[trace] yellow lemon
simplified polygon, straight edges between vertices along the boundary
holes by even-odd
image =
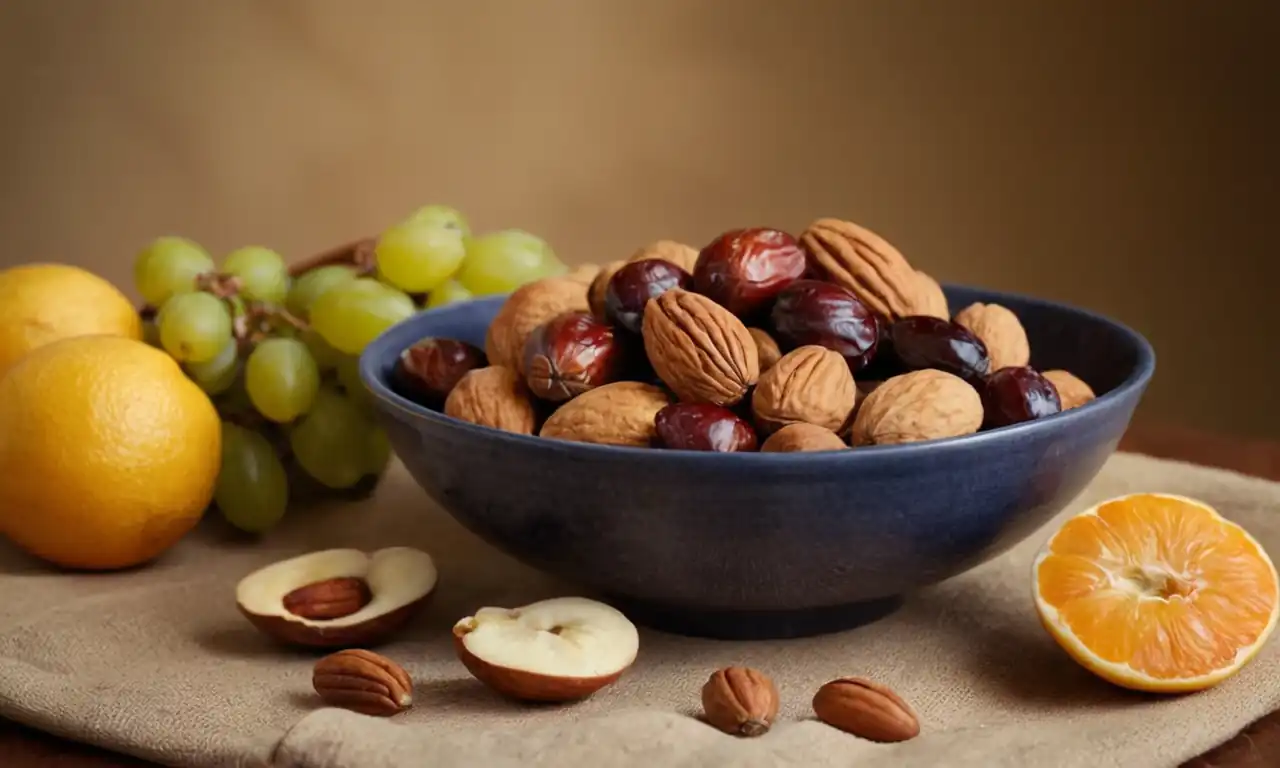
[[[0,373],[33,349],[64,338],[92,334],[105,334],[137,339],[142,338],[142,327],[138,312],[123,293],[108,281],[84,269],[63,264],[28,264],[0,271]]]
[[[101,570],[127,567],[151,561],[170,548],[194,527],[211,501],[220,465],[221,442],[220,419],[211,402],[168,355],[144,342],[113,336],[81,336],[47,344],[29,353],[0,377],[0,532],[21,548],[42,559],[67,568]]]

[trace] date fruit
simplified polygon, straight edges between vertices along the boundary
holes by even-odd
[[[989,371],[990,361],[987,348],[977,336],[959,323],[930,316],[917,315],[902,318],[890,324],[888,338],[895,361],[904,371],[935,369],[954,374],[978,386]]]
[[[694,290],[708,297],[742,319],[749,320],[764,314],[781,291],[804,275],[807,267],[806,255],[794,237],[785,232],[768,228],[750,228],[733,230],[722,234],[701,250],[693,276]]]
[[[1032,420],[1059,413],[1062,409],[1060,396],[1054,384],[1036,370],[1026,366],[1003,368],[987,376],[979,390],[981,395],[984,411],[983,429],[990,429]]]
[[[420,340],[403,351],[397,361],[392,373],[393,388],[401,395],[421,405],[435,409],[443,408],[443,403],[459,380],[469,371],[488,366],[486,354],[477,347],[461,341],[443,338],[428,337]]]
[[[669,449],[722,452],[748,452],[757,450],[758,438],[751,424],[726,407],[705,403],[675,403],[664,408],[656,415],[655,424],[661,445]]]
[[[627,357],[612,327],[596,319],[588,312],[568,312],[555,317],[533,331],[525,343],[523,362],[527,386],[536,397],[551,402],[563,402],[593,388],[622,379],[625,370]]]
[[[606,322],[638,335],[641,331],[644,309],[648,301],[674,288],[693,289],[693,278],[689,273],[673,263],[659,259],[644,259],[621,266],[609,280],[604,299],[604,307]]]
[[[802,278],[793,282],[779,293],[771,313],[771,318],[776,337],[788,349],[809,345],[823,346],[840,354],[855,373],[868,365],[875,357],[881,333],[881,319],[849,290],[837,284]]]

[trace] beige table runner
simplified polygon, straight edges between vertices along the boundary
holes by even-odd
[[[736,643],[674,637],[642,630],[640,660],[619,684],[576,706],[531,708],[505,702],[472,679],[454,656],[448,634],[453,622],[482,604],[510,605],[577,590],[524,568],[479,542],[431,504],[397,464],[373,500],[300,512],[263,542],[235,541],[208,524],[153,567],[128,573],[92,576],[57,574],[0,543],[0,714],[54,733],[176,766],[286,766],[290,768],[349,768],[554,766],[700,768],[727,766],[1009,766],[1165,768],[1208,749],[1280,704],[1280,642],[1273,641],[1246,671],[1213,691],[1182,698],[1150,698],[1111,688],[1068,660],[1037,624],[1029,596],[1028,563],[1048,530],[1040,531],[1009,554],[919,595],[897,614],[872,626],[832,636],[781,642]],[[421,547],[435,554],[442,574],[437,594],[418,620],[382,652],[401,662],[417,682],[415,709],[387,721],[320,707],[309,684],[314,655],[280,648],[249,626],[235,610],[232,591],[240,576],[259,565],[302,551],[338,546],[376,547],[397,544]],[[1250,529],[1272,553],[1280,554],[1280,484],[1185,464],[1118,453],[1071,509],[1123,492],[1156,489],[1204,498]],[[868,675],[894,687],[918,707],[923,735],[902,745],[878,745],[852,738],[811,719],[810,698],[821,682],[846,674]],[[726,736],[695,719],[700,685],[713,668],[729,664],[751,664],[774,676],[784,697],[781,722],[766,736],[749,741]]]

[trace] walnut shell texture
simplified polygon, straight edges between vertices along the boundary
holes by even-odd
[[[739,403],[760,377],[757,346],[744,323],[726,309],[705,296],[676,287],[649,301],[643,317],[642,334],[646,354],[656,374],[682,401],[710,403],[725,406]]]
[[[587,287],[578,281],[564,277],[553,277],[534,281],[519,288],[508,297],[492,321],[486,335],[485,346],[486,356],[492,365],[508,368],[523,374],[523,349],[528,336],[536,328],[559,314],[570,311],[588,311]]]
[[[761,446],[760,452],[809,452],[843,450],[849,448],[839,436],[827,428],[808,423],[800,422],[787,425],[770,435]]]
[[[760,370],[762,374],[774,365],[783,356],[778,344],[768,332],[758,328],[749,328],[748,330],[751,336],[756,343]]]
[[[658,412],[671,403],[671,398],[662,388],[642,382],[621,381],[603,385],[583,393],[561,406],[547,419],[539,433],[542,437],[589,443],[638,447],[653,447],[658,438],[655,420]]]
[[[636,251],[628,258],[626,262],[633,262],[646,259],[660,259],[675,264],[689,274],[693,274],[700,252],[691,246],[671,240],[658,240],[642,247]]]
[[[1027,335],[1017,315],[1002,305],[977,302],[968,306],[956,314],[955,321],[975,334],[985,344],[990,360],[989,370],[993,372],[1006,367],[1021,367],[1029,364],[1031,352]]]
[[[914,269],[898,249],[873,231],[851,222],[830,218],[815,220],[802,234],[800,240],[810,259],[828,279],[849,289],[868,307],[892,320],[911,315],[932,315],[948,319],[945,300],[936,282]]]
[[[959,377],[937,369],[925,369],[889,378],[871,393],[862,404],[853,423],[851,441],[854,446],[910,443],[976,433],[982,425],[984,413],[980,395],[974,387]]]
[[[523,378],[510,367],[490,366],[471,370],[460,379],[446,399],[443,410],[446,415],[476,424],[521,434],[534,434],[537,423],[536,408]]]
[[[588,302],[590,312],[598,319],[602,321],[606,320],[605,309],[605,300],[609,281],[618,270],[628,262],[624,260],[616,260],[604,265],[592,281],[588,290]]]
[[[747,667],[727,667],[715,671],[704,684],[701,693],[704,712],[707,722],[720,730],[732,735],[750,737],[760,736],[768,731],[777,717],[780,703],[778,689],[772,680],[760,671]]]
[[[1063,411],[1078,407],[1096,399],[1096,395],[1093,389],[1084,381],[1070,372],[1060,369],[1045,371],[1042,375],[1052,383],[1058,391]]]
[[[838,433],[846,425],[855,405],[857,393],[854,379],[844,358],[838,352],[816,345],[805,345],[788,352],[771,368],[762,374],[752,396],[752,410],[757,426],[763,434],[769,434],[788,424],[803,422],[818,425]]]

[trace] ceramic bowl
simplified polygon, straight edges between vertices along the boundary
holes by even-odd
[[[730,638],[795,637],[845,629],[882,616],[912,592],[966,571],[1004,552],[1040,528],[1090,482],[1116,447],[1155,369],[1154,351],[1141,335],[1119,323],[1082,309],[1028,297],[946,285],[952,312],[975,301],[1001,303],[1019,315],[1030,338],[1034,367],[1068,369],[1088,382],[1100,396],[1088,405],[1038,420],[957,438],[827,453],[709,453],[601,446],[512,434],[455,420],[397,395],[387,382],[399,352],[424,336],[450,337],[483,346],[486,329],[505,297],[494,297],[424,312],[384,332],[363,354],[360,368],[397,455],[427,495],[471,531],[504,553],[612,602],[639,623],[675,633]]]

